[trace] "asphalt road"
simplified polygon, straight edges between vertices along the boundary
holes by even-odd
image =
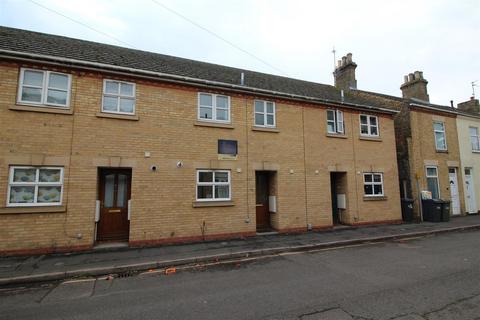
[[[285,254],[280,256],[225,265],[209,266],[198,270],[180,271],[171,275],[152,272],[125,278],[88,280],[40,285],[24,288],[0,288],[0,319],[245,319],[300,319],[307,320],[394,319],[398,320],[445,319],[480,319],[480,231],[474,231],[392,242],[296,254]]]

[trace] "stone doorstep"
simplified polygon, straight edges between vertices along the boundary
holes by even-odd
[[[38,282],[56,281],[61,280],[78,277],[99,276],[137,271],[143,271],[153,269],[184,266],[199,263],[207,263],[225,261],[239,259],[250,257],[258,257],[270,255],[275,255],[288,252],[299,252],[317,249],[341,247],[349,245],[378,242],[391,240],[411,238],[415,237],[452,232],[480,229],[480,224],[475,225],[456,227],[392,235],[346,240],[301,245],[259,249],[205,256],[200,256],[181,259],[152,261],[134,264],[121,265],[104,267],[79,269],[61,272],[56,272],[32,275],[20,276],[5,278],[0,278],[0,286],[23,284]]]

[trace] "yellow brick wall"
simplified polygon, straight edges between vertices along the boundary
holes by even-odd
[[[0,66],[0,191],[0,251],[93,245],[95,234],[94,216],[99,167],[132,167],[132,212],[130,226],[130,241],[136,242],[231,234],[251,234],[255,232],[255,170],[275,170],[278,212],[271,216],[273,226],[280,230],[306,229],[307,223],[315,227],[331,227],[330,171],[347,171],[348,188],[347,197],[347,223],[359,223],[401,220],[395,154],[395,144],[392,117],[380,116],[380,141],[359,140],[359,113],[345,109],[346,139],[326,137],[326,107],[300,105],[276,99],[276,120],[278,132],[253,130],[253,102],[255,97],[223,92],[231,97],[231,128],[208,127],[197,125],[197,89],[128,79],[121,79],[136,82],[136,121],[98,117],[101,106],[103,75],[73,71],[71,105],[74,115],[11,110],[15,105],[19,65],[4,63]],[[45,213],[8,213],[5,208],[9,165],[59,165],[65,168],[64,191],[65,212]],[[195,201],[196,169],[231,169],[233,206],[196,208],[191,205]],[[381,201],[364,201],[362,173],[368,171],[384,172],[386,197]],[[217,139],[238,140],[239,152],[237,160],[218,160]],[[183,167],[177,168],[177,161],[183,161]],[[155,172],[149,170],[153,164],[158,168]],[[150,152],[150,157],[145,157],[144,152]]]
[[[427,190],[426,173],[426,165],[437,165],[438,171],[440,190],[440,198],[447,200],[451,200],[449,177],[448,168],[457,168],[457,175],[461,212],[465,212],[465,207],[463,194],[463,181],[461,172],[459,147],[457,133],[457,125],[455,117],[447,114],[436,114],[429,112],[425,112],[418,109],[413,109],[410,116],[412,132],[412,138],[409,143],[410,153],[410,166],[411,168],[413,193],[417,197],[419,190],[417,187],[417,180],[420,190]],[[434,120],[444,122],[447,142],[447,152],[438,152],[435,147],[435,143],[433,127]],[[418,202],[416,202],[416,209],[418,213]]]

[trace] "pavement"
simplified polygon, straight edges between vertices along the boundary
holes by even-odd
[[[480,320],[480,269],[479,230],[453,232],[437,235],[322,249],[305,252],[287,252],[270,257],[241,259],[233,263],[213,263],[187,269],[177,268],[176,273],[168,274],[161,272],[142,272],[128,277],[105,277],[77,279],[0,288],[0,320],[26,320],[30,319],[66,320],[151,319],[174,320],[178,319],[281,320]]]
[[[296,252],[327,248],[347,246],[371,242],[377,242],[418,237],[430,235],[468,230],[480,229],[480,215],[475,215],[452,218],[449,222],[435,223],[428,222],[394,225],[386,225],[355,227],[341,227],[326,231],[320,231],[297,234],[279,234],[253,237],[244,239],[225,241],[217,241],[177,245],[169,245],[147,248],[129,248],[93,251],[80,253],[46,255],[23,257],[0,257],[0,286],[24,284],[36,282],[43,282],[86,277],[94,277],[112,274],[121,276],[126,274],[150,270],[208,263],[214,262],[281,254],[287,252]]]

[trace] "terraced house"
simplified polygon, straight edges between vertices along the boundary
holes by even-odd
[[[367,103],[332,86],[119,47],[27,31],[1,27],[0,32],[0,250],[3,254],[16,254],[84,250],[106,241],[122,241],[134,246],[251,236],[263,231],[296,232],[332,227],[336,223],[352,224],[393,223],[401,220],[393,118],[397,111],[383,108],[379,104]]]
[[[460,153],[462,178],[464,182],[464,197],[466,214],[475,214],[479,212],[480,190],[480,161],[480,107],[479,100],[472,96],[470,100],[462,103],[458,104],[457,109],[458,113],[457,120],[458,137]]]
[[[452,106],[443,106],[430,103],[427,88],[427,81],[423,76],[423,72],[417,71],[404,77],[404,82],[401,86],[402,97],[399,97],[361,90],[357,88],[357,81],[355,75],[356,63],[352,62],[351,54],[341,60],[335,72],[337,87],[347,91],[362,103],[371,104],[379,104],[386,108],[399,111],[395,116],[395,124],[397,157],[399,172],[399,186],[402,198],[414,199],[414,210],[416,217],[420,220],[421,191],[430,191],[434,199],[442,199],[451,201],[451,215],[459,215],[465,212],[462,171],[460,158],[459,139],[457,132],[457,120],[458,110]]]

